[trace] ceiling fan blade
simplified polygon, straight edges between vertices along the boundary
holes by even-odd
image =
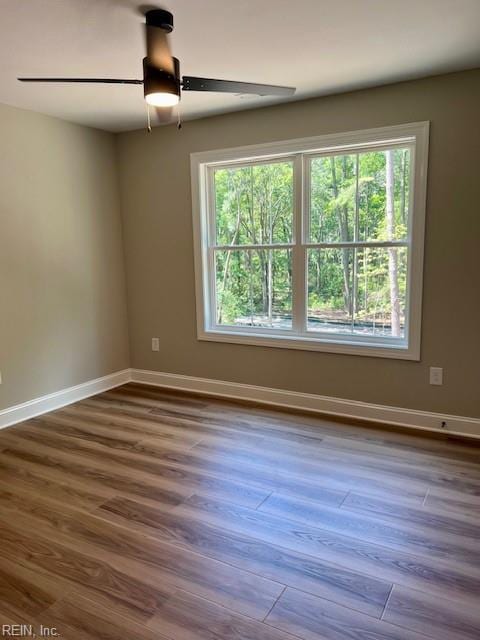
[[[143,84],[143,80],[129,79],[100,78],[60,78],[62,77],[54,78],[39,78],[19,77],[18,80],[22,82],[56,83],[96,83],[119,84],[128,84],[139,85]]]
[[[290,87],[250,83],[189,76],[183,76],[182,81],[182,87],[184,91],[199,91],[222,92],[233,93],[254,94],[262,96],[266,95],[289,96],[293,95],[297,89]]]

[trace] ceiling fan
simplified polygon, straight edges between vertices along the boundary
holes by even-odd
[[[242,82],[190,76],[180,76],[180,64],[178,59],[172,56],[167,35],[173,31],[173,15],[168,11],[161,9],[151,9],[145,13],[146,23],[146,44],[147,54],[143,61],[143,79],[43,77],[34,78],[28,77],[21,77],[17,79],[22,82],[75,83],[97,83],[139,85],[143,85],[144,91],[144,97],[147,104],[155,108],[160,121],[169,121],[171,114],[172,108],[179,103],[182,91],[221,92],[240,94],[254,94],[262,96],[270,95],[277,96],[292,96],[295,92],[295,88],[290,87]]]

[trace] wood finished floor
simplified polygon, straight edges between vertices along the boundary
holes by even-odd
[[[0,431],[0,622],[52,626],[67,640],[480,640],[480,448],[467,444],[350,425],[306,416],[130,384]]]

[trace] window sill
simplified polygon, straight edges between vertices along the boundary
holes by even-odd
[[[314,337],[293,337],[282,335],[267,335],[258,333],[215,329],[200,331],[198,335],[198,340],[205,341],[220,342],[258,346],[299,350],[304,350],[371,357],[420,361],[419,348],[408,347],[405,343],[401,343],[397,346],[390,343],[370,343],[359,341],[344,341]]]

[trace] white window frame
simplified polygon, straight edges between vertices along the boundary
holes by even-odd
[[[195,153],[191,155],[192,208],[196,291],[197,335],[199,340],[319,351],[410,360],[420,360],[424,238],[429,132],[429,121],[271,143]],[[235,166],[261,161],[290,160],[298,164],[294,173],[294,231],[291,245],[274,245],[279,249],[287,246],[292,249],[293,273],[293,314],[304,326],[306,294],[297,295],[298,291],[306,291],[306,251],[308,247],[321,247],[323,243],[309,243],[304,229],[308,205],[310,172],[304,166],[314,157],[357,151],[396,147],[411,148],[411,180],[408,235],[405,242],[382,243],[387,246],[408,244],[407,281],[407,292],[404,339],[368,336],[301,331],[299,327],[292,326],[292,331],[254,327],[220,326],[215,324],[215,271],[212,265],[214,230],[214,215],[209,207],[213,200],[211,172],[222,165]],[[370,244],[357,242],[348,244],[353,247]],[[377,248],[382,242],[372,241]]]

